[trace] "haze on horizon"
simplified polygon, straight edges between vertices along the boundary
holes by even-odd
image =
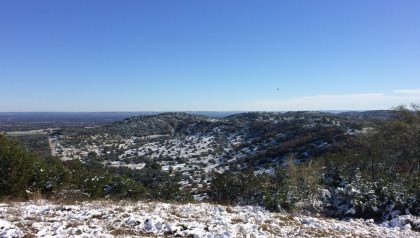
[[[37,111],[59,112],[118,111],[236,111],[357,110],[387,109],[400,104],[420,103],[420,1],[413,0],[401,1],[360,0],[348,1],[311,1],[307,0],[287,1],[188,1],[116,1],[102,0],[28,1],[1,1],[0,6],[0,112]]]

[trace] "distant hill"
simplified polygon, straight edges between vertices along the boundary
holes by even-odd
[[[397,112],[393,110],[374,110],[372,111],[353,111],[338,113],[337,115],[342,117],[346,117],[352,119],[371,120],[389,120],[394,118],[397,116]]]

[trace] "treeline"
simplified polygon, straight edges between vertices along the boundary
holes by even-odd
[[[148,161],[144,170],[135,170],[120,168],[105,168],[96,158],[91,158],[83,163],[78,160],[67,161],[63,162],[54,157],[39,157],[34,154],[29,152],[16,141],[8,138],[4,135],[0,134],[0,198],[30,198],[33,196],[56,197],[74,199],[93,199],[100,198],[123,199],[134,199],[174,201],[191,201],[191,196],[186,192],[182,191],[175,178],[170,176],[167,172],[162,171],[160,165],[155,162]]]
[[[257,174],[250,168],[245,172],[241,173],[227,172],[223,174],[216,174],[211,186],[210,199],[218,203],[237,205],[259,205],[275,211],[284,210],[303,209],[310,211],[321,212],[327,215],[337,217],[349,217],[372,218],[376,220],[390,219],[398,215],[409,214],[420,215],[420,111],[418,106],[414,106],[410,110],[401,106],[397,110],[399,116],[395,120],[384,121],[366,134],[358,136],[351,147],[337,153],[330,153],[305,162],[295,159],[293,155],[288,158],[287,165],[276,168],[272,174]]]

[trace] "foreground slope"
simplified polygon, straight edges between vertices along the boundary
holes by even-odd
[[[420,223],[410,216],[404,216],[387,223],[376,224],[369,220],[354,220],[342,221],[331,219],[319,218],[281,213],[271,213],[260,208],[251,206],[241,207],[227,207],[218,205],[202,204],[189,204],[181,205],[161,203],[127,202],[116,203],[108,202],[84,202],[79,204],[69,205],[56,204],[46,201],[39,201],[35,202],[17,202],[0,204],[0,237],[123,237],[141,236],[146,237],[180,237],[311,237],[419,237],[420,233],[413,231],[412,226]]]

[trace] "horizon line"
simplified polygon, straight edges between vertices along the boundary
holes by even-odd
[[[183,113],[194,112],[222,112],[220,113],[227,112],[332,112],[336,111],[343,112],[353,112],[376,111],[393,111],[396,109],[364,109],[356,110],[352,109],[346,110],[346,109],[316,110],[310,109],[312,110],[170,110],[148,111],[0,111],[0,113],[180,113],[185,112]]]

